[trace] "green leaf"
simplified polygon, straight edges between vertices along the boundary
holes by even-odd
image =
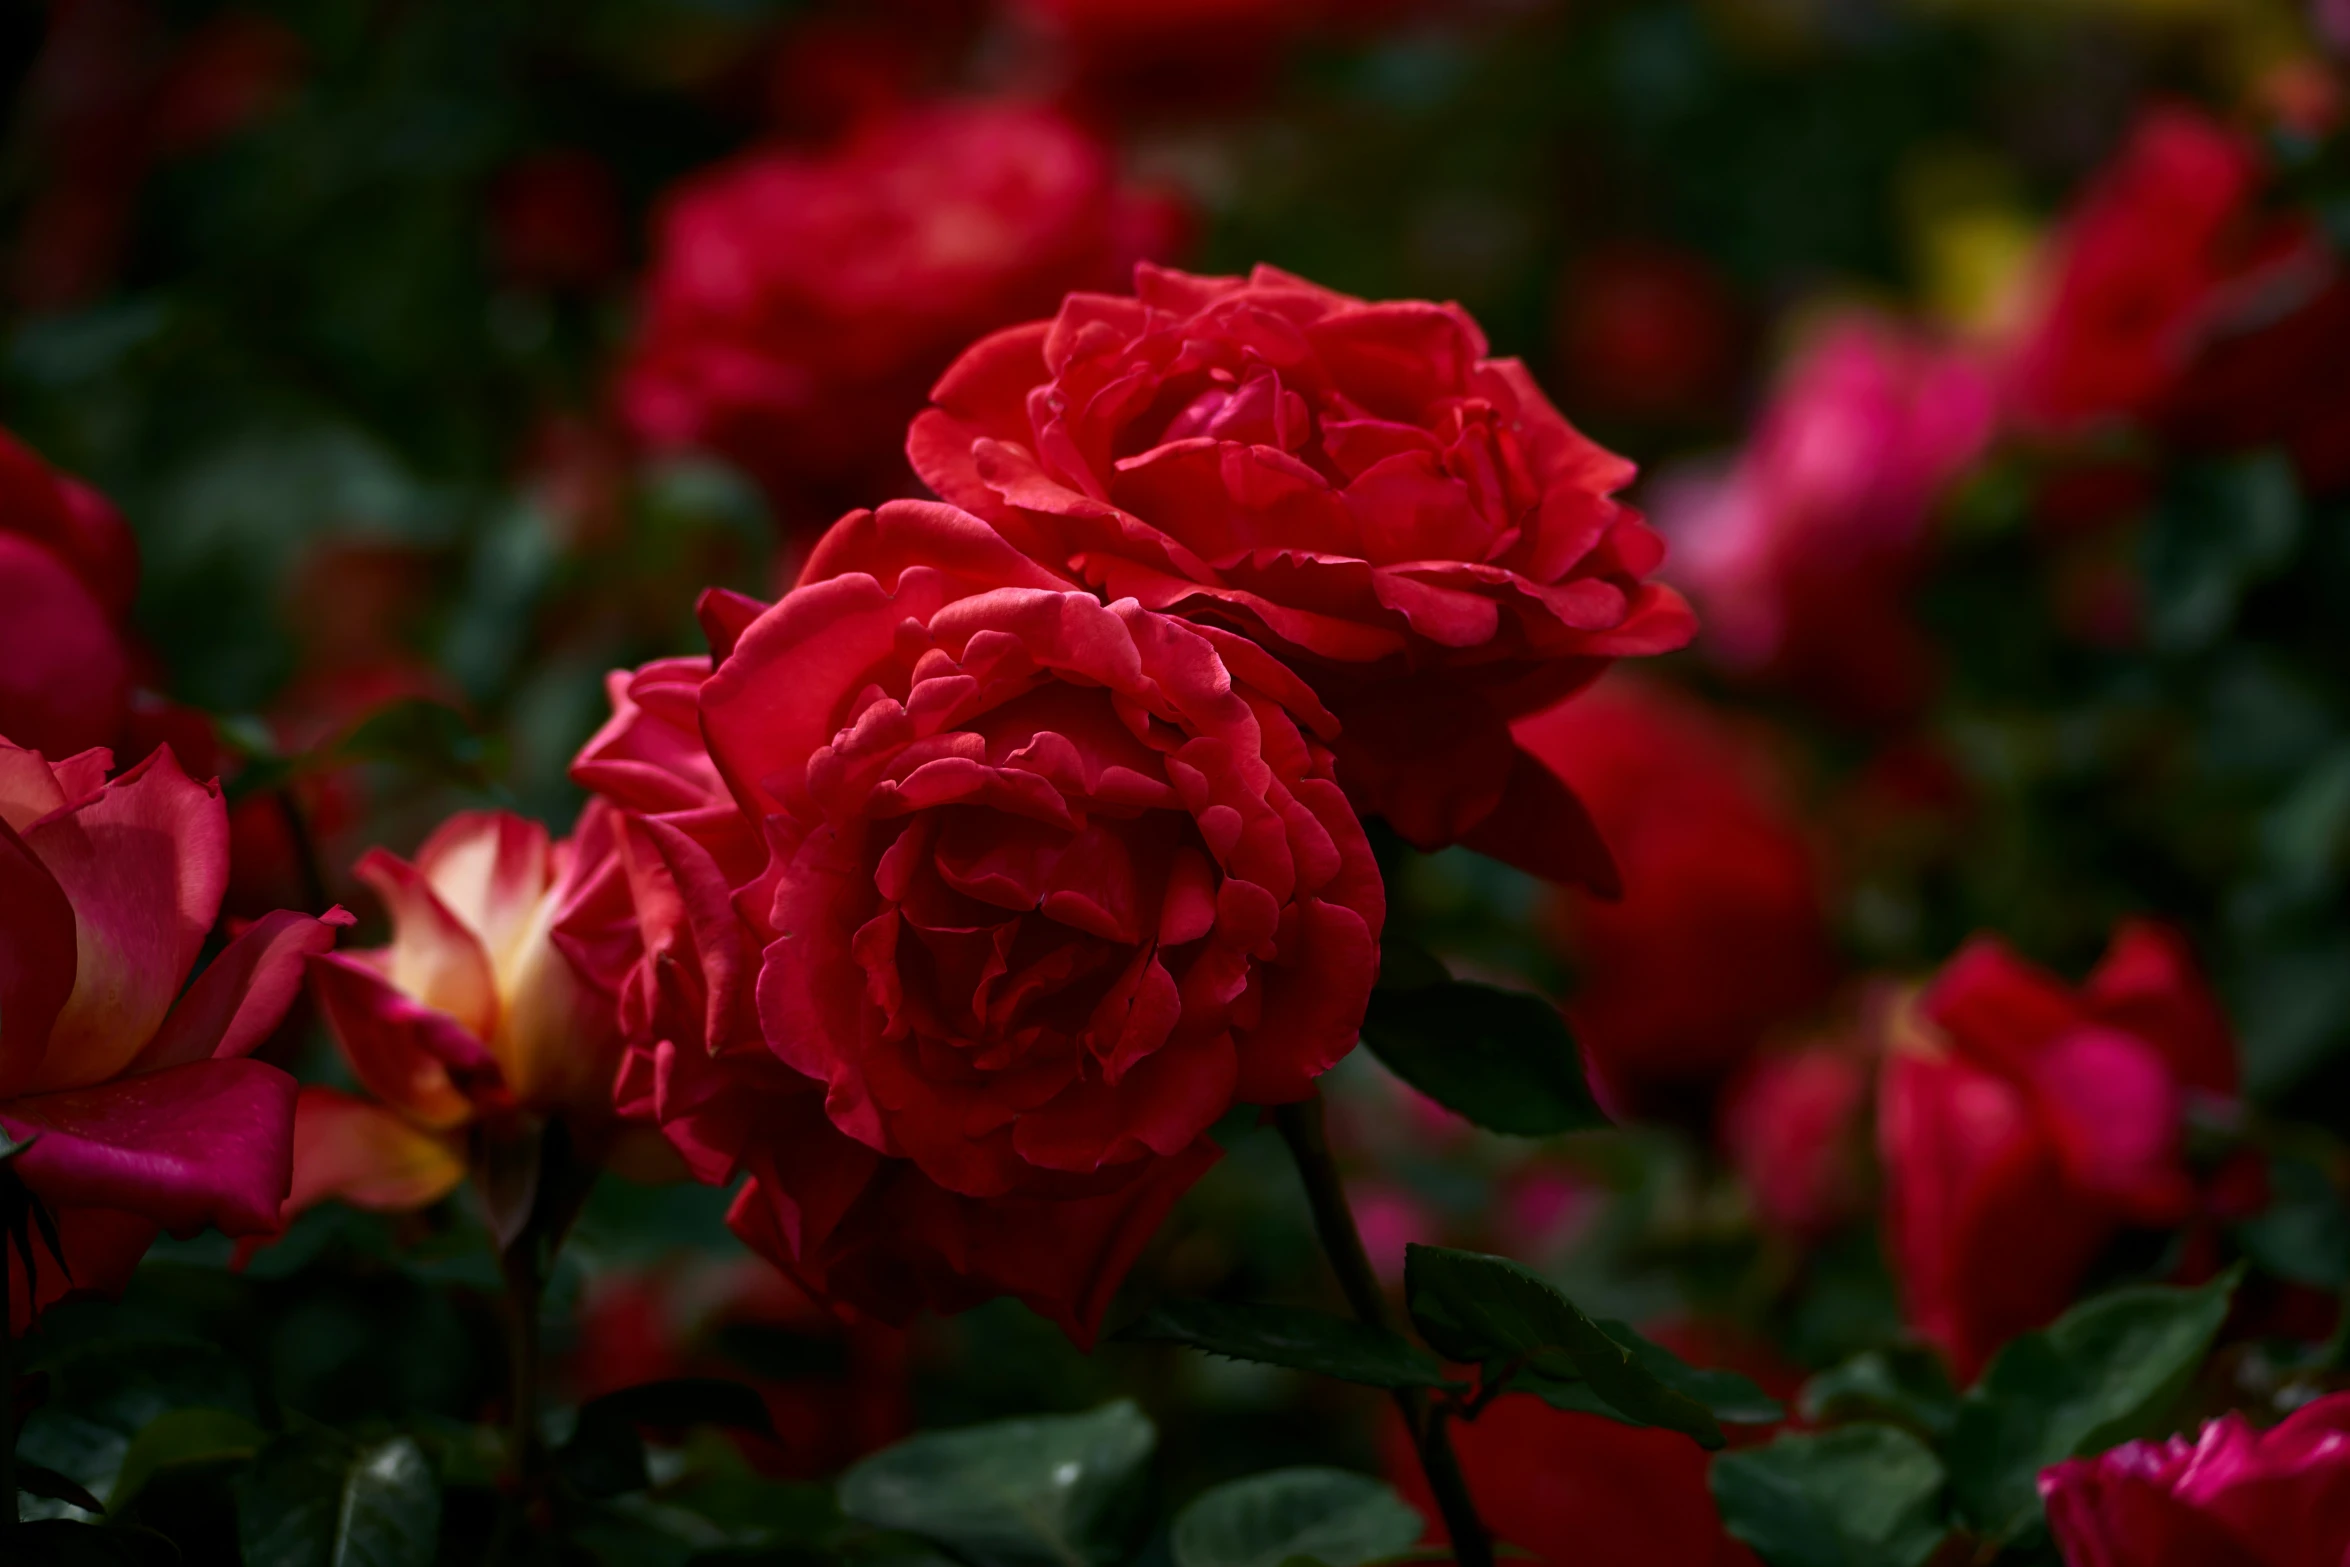
[[[334,1432],[312,1429],[283,1436],[263,1450],[237,1482],[239,1533],[245,1567],[431,1567],[436,1551],[441,1503],[439,1484],[421,1449],[407,1436],[364,1445]]]
[[[1370,1477],[1332,1468],[1300,1467],[1261,1474],[1213,1488],[1184,1508],[1173,1523],[1170,1542],[1176,1567],[1278,1567],[1295,1557],[1310,1558],[1331,1567],[1355,1567],[1409,1550],[1425,1529],[1424,1519],[1386,1485]]]
[[[23,1522],[19,1527],[10,1567],[181,1567],[182,1554],[169,1538],[146,1528],[91,1524],[64,1518]]]
[[[1957,1413],[1958,1397],[1939,1353],[1923,1346],[1909,1345],[1866,1351],[1810,1379],[1801,1390],[1797,1406],[1807,1422],[1831,1425],[1868,1417],[1903,1426],[1936,1442],[1946,1439]]]
[[[1509,1259],[1414,1244],[1406,1247],[1406,1293],[1411,1316],[1430,1344],[1449,1359],[1522,1366],[1545,1384],[1584,1381],[1616,1415],[1635,1424],[1678,1430],[1713,1449],[1725,1442],[1717,1418],[1701,1402],[1659,1378],[1628,1345],[1618,1342],[1539,1275]]]
[[[49,1500],[60,1501],[94,1514],[106,1511],[106,1504],[70,1478],[46,1467],[20,1460],[15,1471],[19,1493]]]
[[[1768,1425],[1783,1419],[1786,1410],[1748,1377],[1728,1370],[1694,1367],[1618,1319],[1599,1319],[1597,1325],[1610,1338],[1630,1352],[1636,1367],[1704,1408],[1723,1424]],[[1559,1409],[1623,1420],[1624,1416],[1600,1397],[1588,1381],[1562,1381],[1532,1370],[1519,1372],[1511,1386],[1535,1394]]]
[[[2145,532],[2142,546],[2147,628],[2152,645],[2166,652],[2190,652],[2209,646],[2229,631],[2246,590],[2281,569],[2292,557],[2303,527],[2301,494],[2291,463],[2280,454],[2269,454],[2184,468],[2170,485]]]
[[[252,1420],[230,1411],[196,1408],[170,1411],[145,1425],[130,1442],[109,1495],[108,1508],[117,1512],[130,1502],[161,1469],[177,1466],[248,1458],[265,1444],[266,1435]]]
[[[1122,1340],[1176,1342],[1224,1357],[1292,1368],[1378,1388],[1438,1387],[1448,1385],[1443,1365],[1431,1353],[1389,1329],[1303,1308],[1190,1300],[1162,1302],[1118,1335]]]
[[[838,1489],[843,1512],[872,1526],[925,1537],[978,1567],[1089,1567],[1121,1560],[1131,1541],[1145,1468],[1157,1441],[1154,1427],[1131,1401],[1119,1400],[1084,1414],[1013,1420],[956,1430],[924,1433],[862,1461],[843,1474]]]
[[[2199,1366],[2225,1317],[2239,1273],[2233,1270],[2199,1289],[2144,1287],[2119,1290],[2077,1307],[2045,1331],[2022,1335],[2003,1348],[1961,1402],[1946,1453],[1958,1504],[1979,1533],[1994,1540],[2015,1540],[2042,1520],[2036,1480],[2042,1469],[2068,1458],[2092,1454],[2157,1430]]]
[[[1773,1567],[1922,1567],[1948,1533],[1942,1502],[1945,1478],[1942,1465],[1920,1440],[1895,1426],[1857,1423],[1824,1433],[1783,1435],[1766,1446],[1724,1453],[1712,1461],[1710,1483],[1728,1531],[1754,1548]]]
[[[1388,1069],[1436,1102],[1489,1131],[1536,1137],[1609,1126],[1588,1087],[1579,1051],[1558,1008],[1541,996],[1450,980],[1436,960],[1408,944],[1390,943],[1383,951],[1382,984],[1373,992],[1360,1039]]]
[[[50,1379],[49,1397],[26,1418],[19,1441],[20,1456],[66,1476],[98,1496],[110,1495],[134,1438],[151,1422],[176,1409],[205,1408],[257,1418],[259,1412],[247,1372],[217,1345],[203,1339],[159,1338],[98,1338],[43,1362]]]

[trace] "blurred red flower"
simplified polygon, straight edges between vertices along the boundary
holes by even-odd
[[[1976,356],[1879,317],[1855,314],[1832,318],[1786,368],[1746,448],[1724,476],[1681,475],[1660,485],[1653,506],[1676,552],[1668,575],[1687,588],[1705,620],[1701,647],[1727,669],[1787,686],[1843,718],[1874,725],[1910,716],[1932,689],[1933,652],[1910,614],[1909,593],[1924,564],[1934,508],[1990,441],[1996,412],[1992,378]]]
[[[498,269],[508,281],[523,287],[555,290],[591,288],[616,275],[624,263],[623,214],[619,189],[610,168],[592,153],[559,147],[534,153],[507,167],[494,181],[490,196],[491,233]]]
[[[1460,841],[1554,878],[1610,886],[1614,874],[1571,795],[1512,739],[1507,723],[1576,692],[1614,659],[1679,647],[1694,627],[1677,593],[1643,579],[1661,560],[1662,544],[1615,495],[1634,471],[1561,419],[1517,360],[1488,358],[1483,333],[1459,308],[1415,301],[1361,302],[1264,266],[1245,278],[1199,277],[1147,266],[1136,269],[1134,297],[1073,294],[1056,317],[1000,332],[969,349],[941,381],[908,438],[915,469],[942,496],[984,518],[1034,559],[1107,594],[1251,636],[1299,671],[1344,725],[1335,745],[1348,798],[1423,848]]]
[[[1756,1557],[1725,1532],[1707,1483],[1708,1455],[1686,1436],[1660,1429],[1631,1427],[1601,1416],[1558,1411],[1529,1394],[1504,1394],[1472,1421],[1451,1424],[1452,1442],[1478,1512],[1496,1539],[1526,1549],[1539,1561],[1563,1567],[1755,1567]],[[1398,1419],[1386,1425],[1386,1471],[1397,1490],[1430,1520],[1428,1542],[1440,1545],[1447,1538],[1416,1455]]]
[[[2051,1530],[2068,1567],[2337,1567],[2350,1549],[2350,1393],[2336,1393],[2305,1405],[2272,1429],[2260,1432],[2235,1412],[2206,1424],[2196,1436],[2137,1442],[2052,1467],[2039,1477]]]
[[[123,737],[133,671],[125,623],[138,585],[138,555],[131,534],[111,505],[93,489],[52,469],[6,431],[0,431],[0,730],[21,745],[59,757],[114,744]]]
[[[1888,1251],[1912,1325],[1951,1357],[1962,1379],[1970,1379],[1999,1344],[2062,1313],[2096,1255],[2124,1224],[2169,1225],[2189,1218],[2196,1197],[2182,1158],[2183,1110],[2188,1093],[2233,1094],[2237,1080],[2232,1034],[2179,937],[2154,925],[2119,926],[2100,965],[2077,991],[2022,961],[1994,937],[1978,937],[1958,953],[1921,995],[1914,1023],[1897,1024],[1880,1081],[1878,1127],[1887,1184]]]
[[[1835,976],[1815,859],[1768,752],[1698,703],[1657,686],[1619,679],[1516,726],[1517,740],[1584,800],[1622,871],[1624,891],[1615,902],[1563,893],[1557,923],[1576,980],[1565,1009],[1610,1104],[1638,1114],[1669,1110],[1706,1095],[1745,1060],[1767,1031],[1821,1001]]]
[[[2145,413],[2167,392],[2187,366],[2217,291],[2244,266],[2259,168],[2250,141],[2189,108],[2164,107],[2145,116],[2118,157],[2081,198],[2050,248],[2008,370],[2012,405],[2029,428],[2063,434],[2100,419]]]
[[[1707,414],[1726,398],[1736,373],[1741,334],[1737,304],[1725,280],[1698,254],[1655,243],[1634,241],[1607,246],[1579,260],[1560,295],[1559,346],[1572,408],[1622,419],[1683,420]]]
[[[209,1224],[243,1236],[273,1230],[289,1181],[296,1084],[282,1070],[243,1058],[268,1036],[300,990],[304,957],[324,953],[350,916],[273,913],[247,927],[186,984],[217,916],[228,873],[228,821],[217,785],[193,782],[165,748],[109,781],[110,754],[89,750],[57,764],[0,739],[0,1125],[12,1140],[35,1139],[6,1166],[54,1220],[56,1270],[8,1267],[10,1331],[22,1334],[39,1309],[71,1295],[118,1292],[160,1230],[184,1237]]]
[[[657,447],[702,449],[722,455],[765,483],[781,509],[805,513],[808,486],[903,488],[900,435],[933,380],[966,342],[1051,307],[1070,289],[1101,285],[1159,244],[1165,209],[1119,186],[1112,152],[1073,123],[1047,110],[1004,103],[959,103],[912,109],[867,122],[828,153],[759,149],[688,179],[667,197],[658,221],[640,334],[621,386],[621,407],[638,436]],[[821,513],[802,520],[820,524],[837,508],[826,490]]]
[[[1867,1040],[1835,1036],[1759,1057],[1725,1096],[1721,1117],[1721,1140],[1764,1225],[1800,1239],[1816,1238],[1866,1211],[1865,1122],[1875,1064]]]

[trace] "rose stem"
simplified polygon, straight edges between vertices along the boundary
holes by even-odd
[[[509,1395],[510,1460],[521,1483],[527,1508],[538,1499],[542,1447],[538,1427],[538,1406],[541,1371],[541,1317],[544,1289],[538,1234],[529,1229],[500,1255],[508,1306],[510,1390]]]
[[[1321,1246],[1356,1317],[1373,1327],[1390,1328],[1385,1297],[1368,1258],[1327,1143],[1323,1100],[1318,1094],[1302,1102],[1275,1107],[1274,1118],[1301,1176]],[[1459,1567],[1490,1567],[1494,1560],[1490,1537],[1473,1504],[1449,1438],[1446,1408],[1431,1408],[1422,1388],[1397,1388],[1393,1394],[1414,1439],[1420,1463],[1443,1518]]]
[[[0,1236],[0,1542],[12,1541],[16,1537],[21,1504],[17,1484],[15,1385],[16,1344],[13,1329],[13,1251],[6,1236]],[[32,1277],[28,1269],[27,1291],[29,1319],[34,1289]],[[12,1172],[0,1171],[0,1177],[13,1185],[16,1181]],[[14,1559],[11,1550],[4,1559]]]

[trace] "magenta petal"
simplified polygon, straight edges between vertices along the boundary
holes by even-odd
[[[339,906],[318,919],[293,911],[277,911],[256,922],[230,943],[206,968],[176,1004],[149,1045],[132,1064],[131,1071],[146,1072],[208,1059],[241,1057],[252,1051],[279,1023],[297,995],[304,977],[304,958],[332,949],[336,930],[355,923]]]
[[[447,1014],[413,1000],[352,955],[331,953],[308,960],[309,975],[322,1012],[360,1083],[378,1098],[428,1128],[445,1129],[473,1119],[476,1097],[502,1098],[505,1080],[485,1045]]]
[[[296,1084],[286,1073],[260,1062],[201,1061],[92,1087],[21,1098],[0,1107],[0,1123],[16,1138],[37,1138],[13,1165],[32,1192],[54,1206],[102,1207],[140,1215],[183,1237],[211,1223],[234,1235],[274,1231],[289,1187]]]
[[[50,872],[6,823],[0,821],[0,1093],[18,1090],[38,1071],[53,1024],[73,991],[77,958],[76,926],[72,907]]]

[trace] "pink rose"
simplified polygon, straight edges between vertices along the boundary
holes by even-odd
[[[183,1237],[209,1224],[234,1235],[271,1231],[288,1188],[296,1085],[282,1070],[242,1058],[269,1036],[299,991],[304,957],[325,952],[348,915],[270,914],[247,927],[186,984],[219,911],[228,873],[228,821],[217,786],[190,781],[166,748],[109,781],[110,755],[89,750],[52,766],[40,753],[0,741],[0,1125],[12,1140],[33,1140],[6,1168],[51,1214],[60,1253],[29,1282],[22,1267],[10,1267],[12,1331],[24,1332],[39,1309],[70,1295],[116,1292],[161,1229]]]
[[[2069,1567],[2339,1567],[2350,1547],[2350,1393],[2335,1393],[2304,1406],[2271,1430],[2257,1431],[2235,1412],[2206,1424],[2196,1436],[2130,1443],[2097,1456],[2068,1461],[2042,1472],[2039,1483],[2052,1531]]]
[[[1618,658],[1666,651],[1687,641],[1693,621],[1675,592],[1644,580],[1662,558],[1661,544],[1615,496],[1634,470],[1569,427],[1516,360],[1489,358],[1482,332],[1456,305],[1360,301],[1263,266],[1245,279],[1198,277],[1143,265],[1132,296],[1072,294],[1055,318],[1005,330],[971,347],[939,383],[907,442],[914,468],[939,495],[981,517],[1047,569],[1121,599],[1251,637],[1296,669],[1344,725],[1335,745],[1347,797],[1424,848],[1461,841],[1557,878],[1612,884],[1605,852],[1556,776],[1517,749],[1508,721],[1557,703]]]

